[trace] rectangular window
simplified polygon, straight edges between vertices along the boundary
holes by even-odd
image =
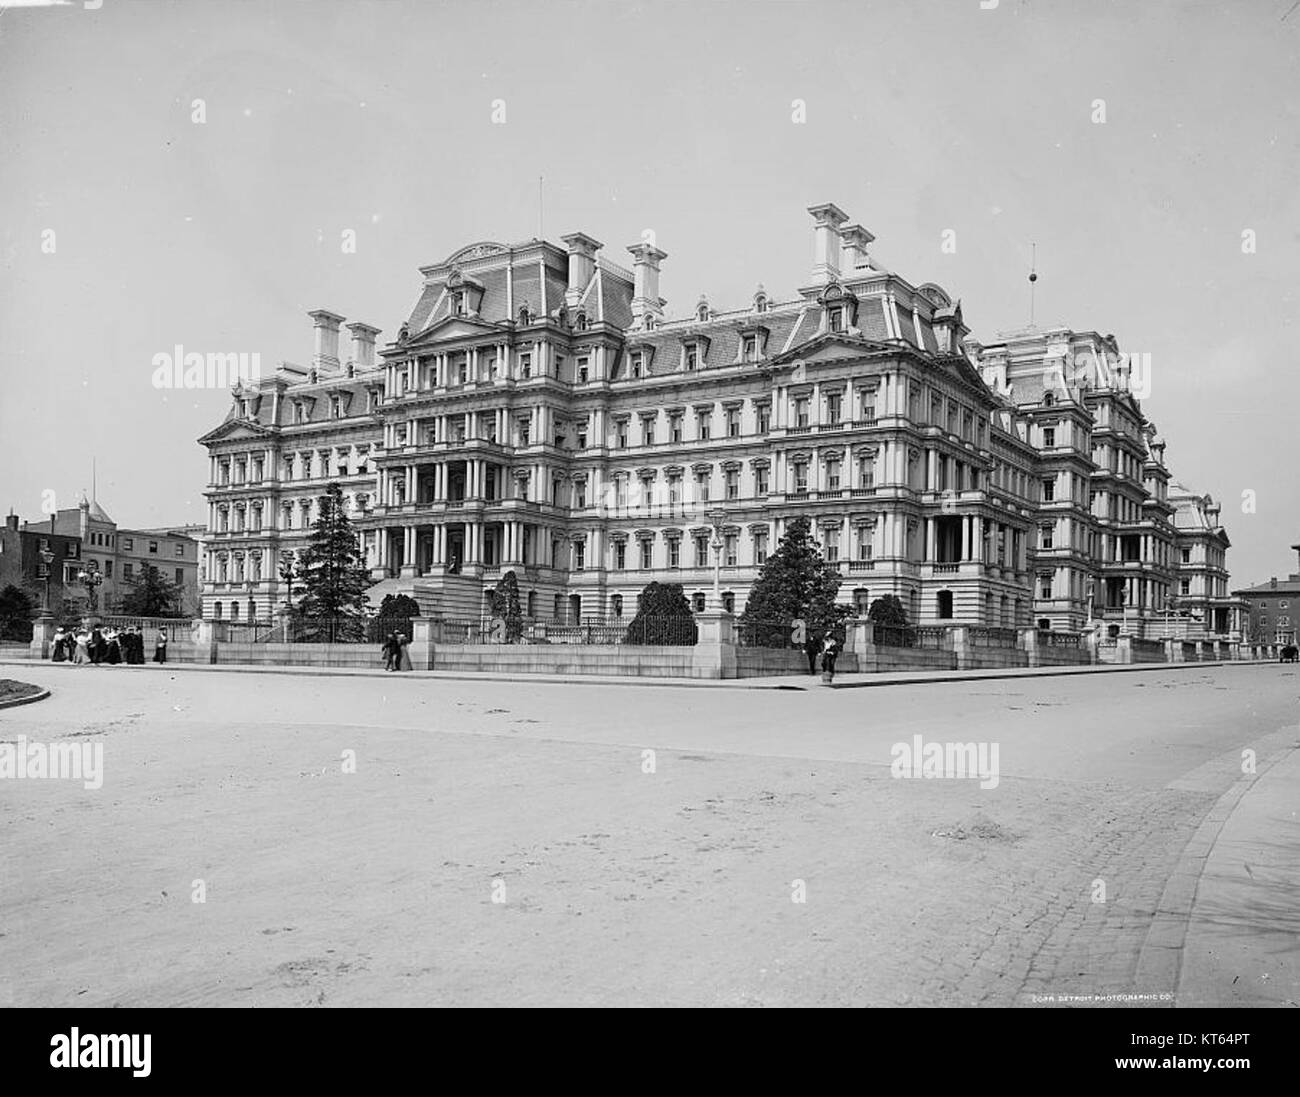
[[[586,498],[586,482],[577,482],[574,487],[574,507],[577,509],[585,509],[587,505]]]
[[[828,326],[830,331],[835,332],[839,332],[843,331],[844,325],[842,308],[831,308],[828,314]]]
[[[698,354],[695,347],[691,346],[686,349],[685,354],[685,369],[688,371],[694,371],[698,363]]]
[[[809,426],[809,402],[806,397],[802,397],[795,400],[795,427],[802,428]]]
[[[104,564],[104,574],[106,578],[112,578],[114,561],[112,560],[106,560]]]
[[[796,494],[802,494],[807,492],[808,485],[807,478],[808,466],[804,463],[798,463],[794,465],[795,481],[795,490]]]
[[[827,462],[826,468],[827,478],[827,488],[831,491],[836,491],[840,490],[840,461],[832,460]]]
[[[696,474],[695,480],[696,488],[696,502],[708,502],[710,497],[710,474],[706,472],[701,472]]]
[[[578,541],[573,544],[573,570],[578,571],[585,570],[585,542]]]
[[[1051,479],[1043,480],[1042,487],[1042,497],[1043,501],[1053,501],[1055,497],[1055,481]]]
[[[648,539],[644,539],[640,543],[641,568],[644,570],[651,570],[652,564],[653,542]]]
[[[826,561],[832,563],[839,560],[839,540],[840,530],[834,527],[823,530],[823,554]]]
[[[761,531],[754,534],[754,558],[756,564],[761,565],[767,560],[767,539],[768,535],[765,531]]]
[[[757,429],[759,434],[767,434],[770,428],[770,405],[764,404],[756,407],[757,423]]]
[[[631,355],[631,376],[634,378],[641,378],[644,366],[644,355],[640,351]]]
[[[737,565],[737,551],[738,537],[735,533],[723,535],[723,562],[725,566],[732,567]]]
[[[726,498],[729,500],[734,500],[739,498],[739,470],[727,470],[725,474],[725,484]]]
[[[842,397],[838,394],[832,394],[827,396],[826,406],[827,416],[827,421],[829,425],[838,425],[841,420]]]
[[[728,437],[738,437],[741,432],[741,418],[740,409],[736,408],[729,408],[726,412],[726,427]]]
[[[744,349],[743,356],[746,361],[757,361],[759,357],[758,342],[758,335],[748,335],[744,337]]]
[[[123,549],[126,551],[133,551],[133,538],[125,537],[123,540]]]
[[[184,581],[184,574],[183,569],[177,568],[175,571],[175,583],[178,585],[183,585]]]
[[[869,526],[860,526],[857,533],[857,543],[858,559],[864,561],[871,560],[873,552],[873,528]]]
[[[520,376],[526,380],[532,376],[532,358],[531,353],[524,352],[519,355]]]
[[[667,540],[668,560],[668,564],[669,568],[680,568],[680,541],[675,538]]]
[[[1055,428],[1049,427],[1043,428],[1043,444],[1044,448],[1052,448],[1056,446],[1055,435],[1056,435]]]
[[[680,475],[672,475],[667,478],[668,488],[668,502],[671,509],[675,508],[681,504],[681,487],[682,481]]]
[[[649,418],[642,419],[642,444],[648,446],[655,444],[655,428],[656,420]]]
[[[700,568],[708,566],[708,536],[704,534],[698,534],[693,538],[694,544],[694,566]]]
[[[672,415],[669,420],[671,441],[679,444],[682,440],[682,417],[679,415]]]
[[[616,425],[616,436],[618,448],[627,448],[628,444],[628,422],[625,420],[619,420]]]
[[[701,412],[697,414],[697,435],[700,440],[707,440],[710,438],[711,416],[705,412]]]
[[[768,494],[769,488],[769,470],[765,467],[755,469],[755,490],[757,495],[764,496]]]
[[[1190,595],[1191,586],[1190,579],[1182,579],[1180,582],[1180,593],[1183,595]]]
[[[1189,549],[1181,549],[1180,554],[1181,562],[1185,564],[1190,562],[1191,553]]]
[[[123,564],[123,579],[127,581],[131,581],[133,577],[133,565],[129,562]]]
[[[864,457],[860,459],[859,466],[860,481],[862,488],[870,488],[874,487],[874,458],[870,457]]]
[[[1052,549],[1054,546],[1054,527],[1050,525],[1043,525],[1040,530],[1040,547],[1043,549]]]
[[[578,383],[586,383],[589,379],[589,359],[586,357],[582,357],[577,360],[577,377]]]
[[[624,570],[626,566],[626,542],[619,541],[614,544],[614,566],[616,570]]]
[[[1041,599],[1048,600],[1052,598],[1052,590],[1053,580],[1050,574],[1040,576],[1040,590],[1039,595]]]
[[[154,540],[150,540],[148,544],[148,551],[152,554],[158,554],[158,542]]]

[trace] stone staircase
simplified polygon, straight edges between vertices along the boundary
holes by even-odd
[[[475,618],[482,615],[484,585],[481,579],[472,576],[444,575],[424,577],[394,577],[381,580],[367,589],[366,594],[369,605],[377,610],[386,595],[406,595],[416,600],[422,616],[463,617]]]

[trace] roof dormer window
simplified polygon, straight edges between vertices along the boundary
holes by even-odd
[[[464,291],[460,291],[454,295],[453,302],[453,314],[457,316],[464,316],[467,310],[466,303],[466,295]]]
[[[702,323],[710,320],[710,309],[707,300],[702,296],[697,306],[696,315],[697,321]]]
[[[519,325],[524,326],[530,325],[532,321],[530,309],[526,304],[519,309]]]
[[[578,311],[575,322],[575,326],[578,331],[586,331],[588,326],[586,311]]]
[[[754,311],[758,313],[766,313],[769,309],[769,298],[760,284],[754,296],[753,303]]]
[[[684,354],[684,369],[687,371],[694,371],[697,369],[699,362],[698,350],[695,344],[689,344],[685,347]]]
[[[844,311],[842,306],[835,306],[827,309],[828,329],[832,332],[840,332],[844,331]]]

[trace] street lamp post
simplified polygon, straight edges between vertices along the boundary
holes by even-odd
[[[99,571],[96,564],[92,561],[86,568],[79,572],[78,579],[87,590],[90,604],[90,608],[93,614],[98,614],[98,605],[97,590],[103,581],[103,576]]]
[[[44,567],[44,602],[43,607],[44,613],[48,614],[51,608],[50,604],[49,587],[50,581],[51,567],[54,557],[54,553],[48,549],[42,549],[39,553],[40,558]]]
[[[717,611],[721,611],[722,605],[720,586],[720,577],[721,557],[724,544],[721,531],[721,523],[725,520],[726,512],[719,509],[711,512],[709,516],[713,527],[713,536],[711,544],[715,555],[713,594],[713,608]]]

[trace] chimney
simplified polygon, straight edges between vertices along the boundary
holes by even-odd
[[[668,256],[653,245],[643,242],[628,247],[628,251],[633,255],[634,291],[631,307],[635,325],[640,326],[647,315],[662,317],[664,302],[659,295],[659,263]]]
[[[17,531],[19,527],[19,519],[17,515],[11,512],[6,518],[6,522],[7,526],[10,531]]]
[[[355,322],[346,325],[351,335],[351,361],[356,370],[368,370],[373,368],[376,337],[382,330],[360,322]]]
[[[839,277],[840,246],[840,228],[849,216],[832,203],[808,207],[808,212],[815,218],[813,283],[824,284]]]
[[[571,309],[578,305],[595,272],[596,260],[596,252],[603,247],[602,243],[582,233],[574,233],[560,238],[568,246],[568,285],[565,297],[566,306]]]
[[[859,224],[845,225],[840,231],[841,249],[841,266],[846,273],[851,273],[859,267],[871,267],[871,262],[866,247],[875,240],[875,236]]]
[[[315,342],[313,358],[313,366],[321,373],[337,372],[340,367],[338,355],[339,326],[345,318],[325,310],[316,310],[308,313],[314,322],[314,330]]]

